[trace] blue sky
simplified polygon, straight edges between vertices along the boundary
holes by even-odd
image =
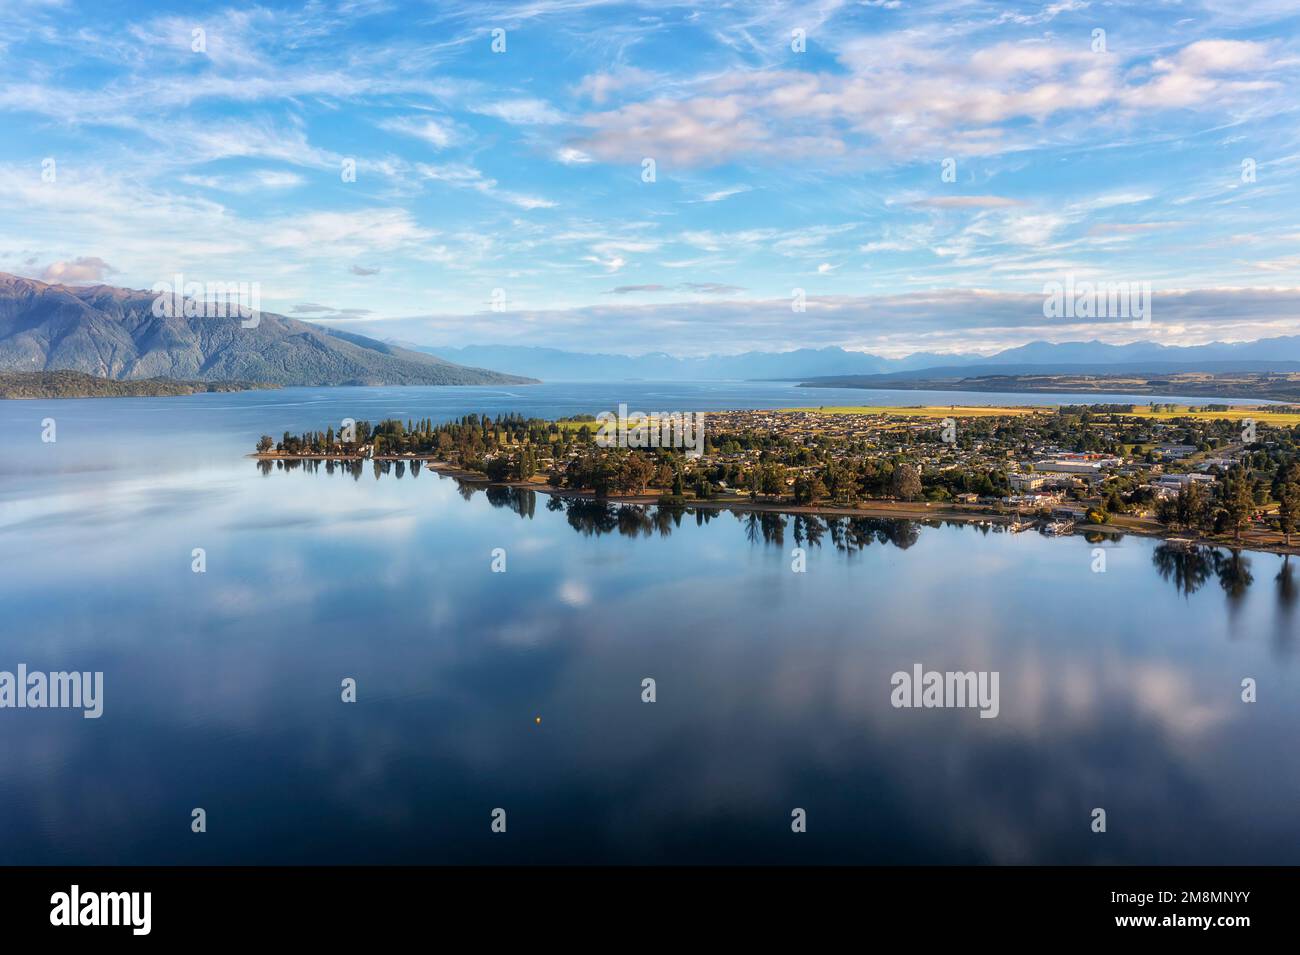
[[[1117,3],[912,2],[639,4],[554,0],[493,4],[353,0],[247,5],[0,0],[0,269],[44,280],[149,287],[182,272],[188,280],[259,282],[263,308],[380,337],[429,344],[504,343],[683,355],[833,345],[895,355],[916,351],[990,351],[1037,339],[1191,343],[1300,334],[1300,15],[1284,0]],[[1066,280],[1150,282],[1156,298],[1151,323],[1043,318],[1043,284]],[[806,292],[807,311],[791,311],[793,289]],[[493,52],[493,30],[504,30],[505,52]]]

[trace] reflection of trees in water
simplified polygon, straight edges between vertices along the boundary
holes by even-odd
[[[760,541],[776,546],[783,546],[786,521],[785,516],[774,512],[758,511],[734,511],[734,516],[744,524],[746,539],[752,544]]]
[[[1153,550],[1153,563],[1163,579],[1173,582],[1177,590],[1186,596],[1196,593],[1214,574],[1231,603],[1236,606],[1254,581],[1250,568],[1252,560],[1239,550],[1224,551],[1211,547],[1162,543]]]
[[[1195,546],[1181,546],[1162,543],[1155,548],[1153,554],[1153,563],[1163,579],[1173,582],[1177,591],[1188,597],[1199,590],[1208,580],[1213,571],[1212,549]]]
[[[1091,530],[1084,533],[1084,538],[1088,543],[1097,544],[1108,542],[1119,544],[1125,539],[1123,533],[1097,531]]]
[[[919,540],[920,524],[915,521],[895,519],[855,517],[832,519],[832,539],[835,540],[834,526],[844,522],[844,533],[837,543],[838,549],[851,551],[863,549],[875,542],[884,545],[889,544],[904,550],[910,548]]]
[[[773,512],[750,512],[736,511],[736,515],[744,524],[747,539],[752,543],[761,542],[782,547],[788,521],[796,545],[821,546],[827,536],[836,549],[847,552],[862,550],[873,543],[888,544],[904,549],[911,547],[919,538],[921,522],[889,518],[827,517],[800,514],[789,516]]]
[[[1289,555],[1283,557],[1282,564],[1275,578],[1277,586],[1277,599],[1279,610],[1277,617],[1276,642],[1279,655],[1289,655],[1295,639],[1294,615],[1297,598],[1297,588]]]
[[[788,529],[799,546],[821,546],[826,536],[839,551],[855,552],[875,543],[888,544],[905,549],[917,543],[920,525],[942,526],[938,520],[921,522],[886,518],[856,517],[826,517],[804,514],[789,515],[771,511],[739,510],[730,511],[744,526],[747,538],[752,542],[783,548]],[[586,536],[617,532],[625,537],[668,536],[692,513],[697,526],[703,526],[722,516],[723,510],[675,505],[634,505],[589,498],[569,498],[548,494],[545,510],[564,513],[570,526]],[[453,477],[459,495],[468,501],[481,491],[493,507],[507,508],[527,519],[535,516],[536,490],[468,481]],[[258,459],[255,464],[264,476],[274,470],[316,472],[323,466],[326,473],[349,475],[355,480],[362,476],[365,460]],[[411,477],[419,476],[420,460],[369,460],[375,480],[386,474],[401,479],[409,471]]]
[[[1293,613],[1297,597],[1297,590],[1292,568],[1289,562],[1289,555],[1285,555],[1276,578],[1278,604],[1286,613],[1288,617]]]
[[[787,530],[799,546],[820,546],[827,535],[838,549],[848,551],[859,550],[873,543],[890,544],[902,548],[912,547],[919,537],[919,522],[870,518],[825,518],[813,515],[788,515],[775,512],[732,510],[732,515],[742,524],[748,541],[784,548]],[[628,537],[669,536],[692,511],[697,526],[703,526],[719,517],[723,511],[675,506],[658,506],[619,504],[606,500],[586,498],[568,498],[551,495],[546,502],[546,510],[554,512],[563,511],[570,526],[585,536],[615,533]],[[502,495],[497,506],[516,506]],[[526,508],[526,516],[533,516],[531,501]],[[522,490],[500,487],[501,492]],[[490,501],[494,491],[488,490]]]
[[[653,529],[653,525],[646,509],[637,506],[627,505],[617,506],[615,513],[618,532],[623,536],[630,537],[651,536]]]
[[[793,522],[793,534],[796,544],[800,546],[806,545],[820,547],[822,539],[825,535],[827,530],[826,523],[816,516],[796,515]]]
[[[264,476],[269,476],[273,470],[282,472],[301,471],[307,474],[316,474],[323,469],[327,475],[340,474],[358,479],[362,476],[363,460],[305,459],[258,459],[255,463],[258,470]],[[416,474],[418,470],[413,464],[412,475]],[[376,478],[380,473],[376,468]]]
[[[458,478],[453,478],[458,492],[462,498],[468,501],[473,499],[475,495],[481,492],[492,507],[507,509],[517,514],[521,517],[531,519],[535,514],[537,493],[532,489],[464,481]]]
[[[1216,550],[1214,554],[1215,570],[1222,588],[1229,600],[1230,605],[1236,606],[1254,581],[1250,570],[1251,559],[1243,556],[1240,550],[1232,550],[1226,555]]]
[[[742,523],[748,541],[783,548],[788,528],[796,545],[821,547],[826,537],[837,550],[852,553],[876,543],[908,549],[919,540],[921,526],[973,526],[964,522],[903,520],[891,518],[826,516],[731,509],[733,516]],[[549,495],[546,504],[547,511],[564,511],[569,525],[585,536],[615,533],[629,537],[669,536],[691,512],[698,527],[720,517],[722,510],[686,507],[619,504],[607,500]],[[1152,561],[1159,574],[1186,597],[1196,593],[1215,575],[1232,609],[1237,608],[1254,581],[1250,559],[1239,550],[1225,550],[1208,546],[1161,543],[1154,548]],[[466,501],[482,490],[493,507],[506,508],[524,518],[534,517],[537,492],[530,489],[455,480],[458,492]],[[355,480],[362,476],[363,460],[259,459],[254,463],[264,477],[274,470],[349,475]],[[1280,627],[1289,637],[1300,593],[1289,558],[1285,558],[1275,578]],[[371,461],[374,477],[391,473],[400,480],[409,468],[411,477],[418,477],[421,461]],[[1123,535],[1111,531],[1085,535],[1090,543],[1122,540]],[[1007,526],[990,522],[972,525],[981,533],[1006,533]]]
[[[616,530],[619,526],[614,506],[604,501],[580,499],[568,499],[563,501],[565,512],[569,525],[585,536],[590,536],[611,533]]]
[[[536,499],[536,492],[530,489],[493,485],[488,485],[485,490],[487,500],[493,507],[509,509],[523,518],[531,518],[535,515]]]

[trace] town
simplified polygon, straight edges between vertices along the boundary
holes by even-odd
[[[361,460],[372,459],[377,473],[407,462],[478,480],[559,493],[669,506],[702,505],[987,520],[1059,534],[1087,528],[1154,534],[1288,551],[1300,506],[1300,410],[1292,408],[1238,409],[1210,405],[1192,410],[1154,402],[1149,405],[1087,405],[1054,407],[822,408],[708,412],[702,454],[696,457],[672,447],[606,447],[596,440],[600,425],[595,414],[550,420],[512,415],[469,415],[453,422],[411,421],[355,422],[337,437],[333,430],[259,440],[257,454],[267,465],[276,460],[350,460],[357,475]]]

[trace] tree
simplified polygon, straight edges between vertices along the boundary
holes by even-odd
[[[1240,540],[1241,529],[1248,523],[1255,506],[1252,483],[1243,470],[1235,468],[1221,488],[1221,506],[1225,519],[1225,525],[1233,530],[1234,539]]]
[[[1284,479],[1278,495],[1280,528],[1284,536],[1286,547],[1291,545],[1291,535],[1296,528],[1297,517],[1300,513],[1300,484],[1297,480],[1296,470],[1292,470]]]
[[[257,452],[264,453],[270,451],[274,446],[275,443],[273,438],[268,435],[263,435],[259,440],[257,446]]]
[[[617,485],[620,490],[628,491],[638,494],[642,493],[655,471],[654,465],[643,455],[634,451],[627,454],[620,465],[618,474]]]
[[[904,463],[896,467],[891,479],[891,495],[898,500],[911,501],[922,496],[922,485],[919,475],[914,466]]]
[[[794,487],[794,495],[796,503],[813,504],[825,498],[828,494],[827,488],[819,475],[801,476],[796,480]]]
[[[536,473],[536,458],[531,446],[526,446],[512,460],[512,465],[514,472],[514,480],[527,481]]]
[[[785,466],[775,463],[769,463],[763,466],[761,474],[761,490],[763,494],[778,496],[784,493],[786,482]]]
[[[1205,524],[1211,510],[1204,491],[1198,482],[1190,481],[1180,488],[1174,503],[1174,522],[1186,528],[1196,528]]]
[[[1178,502],[1175,498],[1161,497],[1155,506],[1155,517],[1160,523],[1171,527],[1176,525],[1179,520],[1179,513]]]

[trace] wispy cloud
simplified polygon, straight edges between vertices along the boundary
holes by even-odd
[[[100,11],[69,3],[0,3],[0,49],[10,76],[0,89],[0,270],[145,287],[177,270],[261,281],[269,308],[328,302],[330,322],[380,324],[427,309],[447,316],[448,328],[490,338],[505,325],[469,320],[499,287],[541,342],[579,348],[624,326],[665,349],[718,351],[727,343],[872,343],[901,350],[1083,334],[1090,330],[1016,322],[1009,311],[1021,307],[1032,320],[1042,283],[1065,275],[1150,281],[1159,294],[1211,288],[1205,307],[1234,335],[1300,323],[1282,309],[1262,319],[1252,292],[1300,287],[1295,238],[1300,132],[1293,92],[1300,82],[1300,46],[1289,4],[1194,0],[1171,6],[1052,0],[1031,4],[873,2],[697,4],[682,0],[506,0],[488,16],[466,0],[416,6],[402,0],[316,0],[171,13]],[[1164,341],[1191,340],[1211,332],[1190,306],[1150,333]],[[787,307],[792,288],[802,288],[817,307],[799,315]],[[493,53],[491,27],[507,29],[509,51]],[[435,336],[445,325],[431,319],[402,327]],[[970,327],[972,310],[1006,323]],[[793,26],[807,31],[804,52],[791,48]]]

